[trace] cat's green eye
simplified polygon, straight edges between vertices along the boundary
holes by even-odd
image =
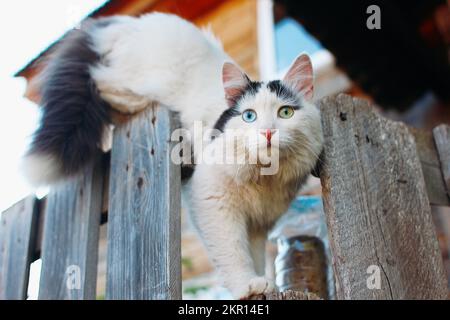
[[[282,106],[278,111],[278,116],[283,119],[287,119],[292,117],[294,114],[294,108],[290,106]]]
[[[250,123],[255,121],[257,117],[257,115],[255,111],[250,109],[246,109],[242,114],[242,119],[246,122]]]

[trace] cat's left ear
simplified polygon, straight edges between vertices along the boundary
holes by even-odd
[[[307,100],[312,100],[313,96],[313,70],[311,61],[308,55],[302,54],[296,58],[283,80],[287,85],[297,92],[298,92]]]
[[[245,91],[250,81],[248,77],[239,67],[234,64],[229,62],[225,62],[223,66],[222,76],[223,78],[223,83],[225,92],[225,96],[229,107],[233,107],[238,99]]]

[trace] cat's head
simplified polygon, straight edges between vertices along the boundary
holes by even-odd
[[[314,166],[321,150],[323,141],[319,109],[312,103],[313,91],[313,71],[310,59],[307,55],[303,54],[296,58],[283,80],[279,80],[267,82],[254,82],[238,67],[231,63],[225,63],[223,67],[223,82],[228,109],[224,112],[216,124],[215,128],[223,132],[228,130],[240,132],[237,140],[244,144],[240,151],[259,159],[266,157],[263,162],[267,162],[267,155],[271,156],[276,155],[282,160],[288,158],[299,162],[299,166]],[[304,168],[308,170],[313,168]]]

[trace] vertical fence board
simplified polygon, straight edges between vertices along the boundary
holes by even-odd
[[[429,130],[425,130],[409,127],[410,132],[414,136],[418,154],[421,164],[428,197],[431,205],[444,206],[450,206],[450,200],[442,173],[441,164],[434,137],[433,132]]]
[[[170,138],[172,130],[176,127],[176,123],[172,118],[170,112],[164,107],[152,106],[127,123],[115,129],[111,158],[108,224],[108,242],[107,285],[106,298],[111,299],[181,299],[181,276],[180,209],[180,166],[173,164],[170,158],[171,146]]]
[[[86,169],[83,174],[55,187],[47,197],[42,248],[42,265],[39,292],[39,299],[75,300],[88,299],[95,299],[96,295],[97,262],[98,248],[98,237],[102,200],[103,176],[103,164],[100,158]]]
[[[9,209],[2,213],[0,225],[0,300],[23,300],[27,298],[27,291],[29,275],[29,270],[35,244],[36,228],[37,227],[38,203],[34,196],[30,196],[17,203]]]
[[[446,280],[441,256],[431,216],[429,202],[414,139],[405,125],[387,120],[375,114],[367,102],[344,95],[324,99],[320,103],[325,140],[324,159],[325,164],[321,174],[325,209],[335,272],[337,297],[343,299],[445,299],[447,295]],[[377,290],[377,278],[380,278],[380,286]]]
[[[445,182],[447,191],[447,194],[450,198],[450,126],[446,125],[441,125],[433,129],[433,133],[436,146],[438,152],[441,165],[442,174]]]

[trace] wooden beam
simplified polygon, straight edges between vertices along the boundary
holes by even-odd
[[[109,196],[107,265],[107,284],[106,295],[107,299],[181,299],[181,259],[180,228],[181,200],[180,195],[181,173],[180,166],[173,163],[170,157],[172,142],[170,141],[172,130],[177,128],[177,122],[173,120],[168,109],[154,105],[136,116],[130,121],[115,129],[111,154],[111,162]]]
[[[444,180],[447,192],[448,199],[450,199],[450,126],[446,125],[441,125],[433,129],[433,134],[436,147],[438,151],[440,163],[441,164],[442,176]]]
[[[103,177],[102,159],[98,159],[98,161],[87,168],[80,176],[67,181],[51,190],[47,198],[42,247],[42,265],[39,292],[39,299],[62,300],[68,300],[95,299],[96,295],[97,262],[98,246],[98,237],[102,199]]]
[[[0,300],[25,300],[27,297],[27,292],[30,266],[32,259],[34,244],[36,237],[36,231],[38,211],[38,202],[34,196],[29,196],[2,213],[0,227]]]
[[[431,205],[450,206],[450,199],[447,193],[445,182],[443,178],[441,164],[433,135],[433,132],[409,127],[410,132],[414,137],[418,155],[420,160],[428,197]]]
[[[150,12],[154,11],[175,14],[187,20],[192,21],[200,16],[212,11],[218,6],[222,4],[225,0],[159,0],[153,2],[145,8],[144,12]],[[239,0],[242,1],[248,1],[246,0]]]
[[[336,281],[337,299],[445,299],[447,295],[446,279],[441,256],[430,212],[430,207],[423,176],[414,138],[404,124],[387,120],[376,114],[366,101],[344,95],[322,99],[320,105],[325,138],[324,165],[321,176],[325,209]]]

